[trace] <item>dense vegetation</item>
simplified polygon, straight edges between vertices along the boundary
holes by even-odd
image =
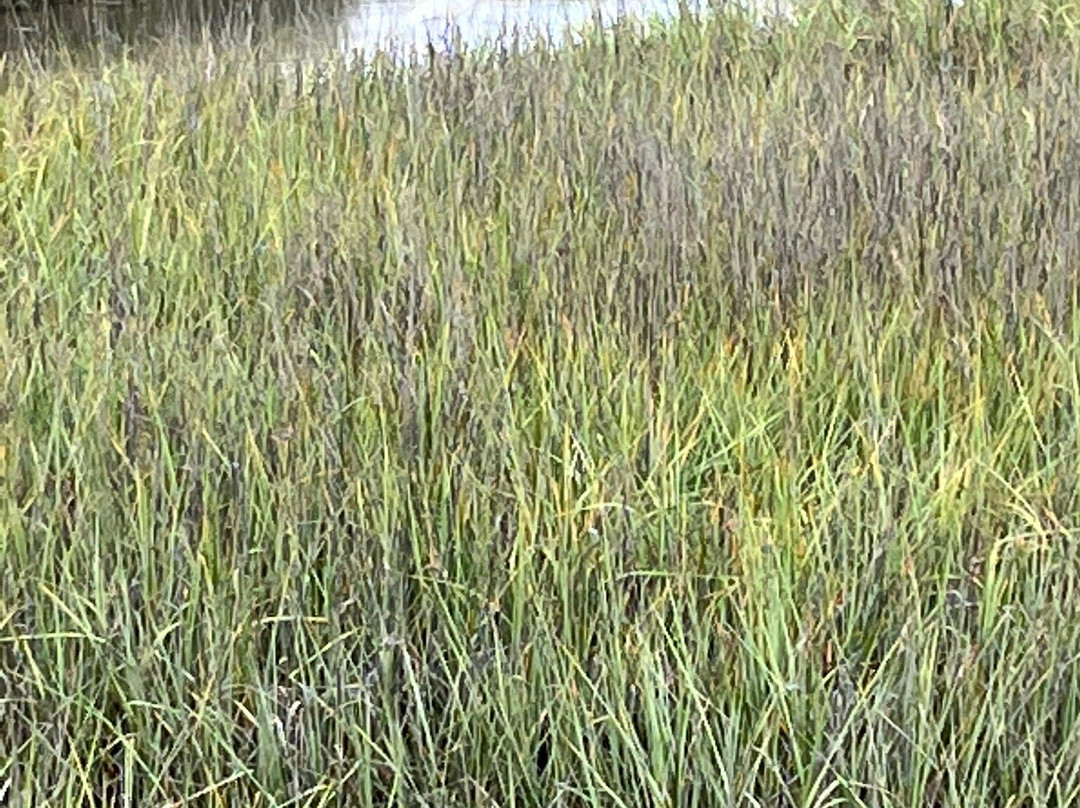
[[[734,10],[637,32],[628,27],[563,50],[469,54],[407,67],[380,60],[367,69],[297,63],[287,77],[263,48],[168,45],[137,55],[41,69],[11,58],[0,66],[0,795],[9,805],[572,806],[1067,806],[1080,794],[1080,555],[1080,321],[1075,280],[1080,261],[1080,39],[1068,6],[1047,2],[972,2],[952,16],[936,5],[888,0],[873,7],[839,2],[762,29]]]

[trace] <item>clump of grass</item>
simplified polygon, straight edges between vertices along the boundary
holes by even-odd
[[[948,14],[913,4],[828,5],[765,28],[732,10],[639,35],[628,29],[566,49],[467,55],[417,71],[386,60],[283,82],[275,62],[256,50],[180,48],[41,73],[9,60],[0,70],[0,793],[12,805],[1069,805],[1080,789],[1077,710],[1078,313],[1076,28],[1064,5],[985,2]]]

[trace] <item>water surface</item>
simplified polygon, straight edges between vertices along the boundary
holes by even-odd
[[[541,38],[555,44],[598,24],[607,28],[623,17],[640,21],[670,19],[679,13],[679,0],[362,0],[349,8],[340,27],[340,48],[347,53],[368,55],[380,50],[403,55],[413,50],[425,52],[429,43],[441,51],[453,50],[455,39],[470,48],[494,42],[517,39],[526,44]],[[751,0],[753,10],[764,16],[791,14],[791,0]],[[705,7],[702,0],[683,0],[683,6],[692,11],[702,11]]]
[[[679,0],[303,0],[249,0],[245,3],[214,0],[78,0],[50,3],[45,11],[34,11],[34,3],[21,12],[0,12],[0,53],[58,34],[70,44],[127,43],[137,48],[144,37],[153,40],[177,32],[200,38],[203,30],[225,38],[248,31],[254,40],[274,40],[286,30],[303,30],[304,50],[310,53],[331,49],[352,56],[362,54],[368,57],[380,50],[404,56],[414,50],[426,54],[429,42],[440,51],[451,51],[455,37],[466,48],[515,39],[525,45],[542,38],[555,45],[596,25],[607,27],[624,18],[641,21],[670,19],[679,13]],[[735,1],[747,6],[762,17],[790,14],[794,0],[683,0],[683,6],[693,12]]]

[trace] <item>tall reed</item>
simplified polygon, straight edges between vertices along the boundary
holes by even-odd
[[[1071,7],[1042,0],[972,2],[959,11],[884,0],[829,4],[763,28],[732,8],[554,50],[480,51],[409,68],[382,58],[366,69],[298,67],[287,80],[266,50],[172,44],[135,56],[40,70],[9,60],[0,71],[0,792],[10,805],[1069,806],[1078,796],[1078,459],[1080,201],[1077,30]]]

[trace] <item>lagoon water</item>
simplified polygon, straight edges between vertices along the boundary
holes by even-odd
[[[452,51],[456,44],[471,49],[487,43],[518,41],[523,46],[542,38],[555,45],[596,26],[609,27],[619,20],[669,19],[680,12],[680,0],[307,0],[302,5],[293,0],[251,0],[247,3],[211,0],[219,19],[206,21],[201,0],[120,0],[92,6],[82,2],[57,4],[52,13],[0,13],[0,54],[47,30],[63,34],[70,41],[131,41],[141,33],[154,37],[164,35],[177,24],[183,30],[198,31],[201,19],[213,30],[227,30],[226,18],[238,12],[241,31],[247,23],[260,25],[263,35],[286,29],[308,32],[302,38],[317,51],[328,46],[349,57],[369,57],[379,50],[406,57],[413,50],[426,55],[429,43],[442,52]],[[791,15],[796,0],[682,0],[681,6],[691,11],[715,10],[731,2],[748,7],[761,19]],[[271,22],[264,27],[268,8]]]
[[[438,51],[452,51],[456,42],[471,48],[487,43],[516,40],[525,44],[543,38],[554,45],[598,24],[606,28],[625,17],[641,21],[671,18],[679,13],[679,0],[363,0],[348,8],[339,27],[339,43],[343,52],[352,55],[370,55],[379,50],[406,56],[412,49],[425,53],[429,43]],[[765,17],[791,15],[792,0],[751,0],[753,10]],[[683,0],[682,5],[693,11],[700,11],[705,7],[701,0]]]
[[[511,42],[526,44],[541,38],[555,45],[596,25],[609,27],[619,20],[669,19],[680,12],[680,0],[304,0],[303,4],[293,0],[221,0],[219,16],[227,17],[239,9],[241,25],[265,19],[269,8],[272,28],[302,29],[314,34],[315,51],[330,47],[349,57],[369,57],[379,50],[406,57],[413,50],[426,54],[430,42],[438,52],[452,51],[456,43],[470,49],[486,43]],[[177,21],[187,20],[190,30],[197,31],[205,0],[114,0],[97,5],[64,2],[57,4],[49,26],[76,40],[103,37],[107,40],[124,40],[140,31],[156,36],[165,34]],[[778,18],[793,18],[802,0],[682,0],[681,6],[691,11],[716,10],[732,3],[748,8],[762,21]],[[0,53],[25,41],[24,34],[43,31],[44,15],[0,13]],[[942,0],[956,8],[963,5],[965,0]],[[209,22],[212,30],[225,27],[219,22]]]

